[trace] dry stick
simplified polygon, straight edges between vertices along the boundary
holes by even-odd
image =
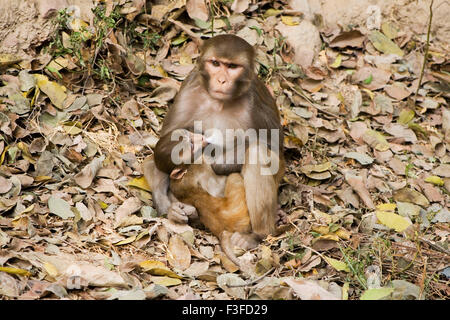
[[[418,95],[418,92],[420,88],[422,81],[424,73],[426,63],[428,54],[430,38],[431,26],[433,14],[432,8],[434,0],[431,0],[430,6],[429,9],[430,13],[429,17],[427,34],[427,38],[426,42],[425,47],[424,57],[422,66],[418,85],[416,91],[414,99],[414,103],[416,103]]]
[[[192,40],[196,42],[197,45],[201,44],[202,41],[200,36],[196,34],[186,27],[185,25],[178,21],[177,21],[170,18],[168,20],[179,28],[192,38]]]
[[[294,85],[291,84],[287,79],[282,76],[288,86],[296,93],[303,98],[313,107],[319,111],[331,117],[335,118],[339,118],[339,116],[334,114],[319,107],[304,93],[297,90]]]

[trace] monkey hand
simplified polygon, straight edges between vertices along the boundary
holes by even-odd
[[[207,144],[206,139],[202,134],[194,133],[190,132],[189,138],[191,143],[191,146],[192,154],[196,154],[198,150],[199,150],[206,146]]]
[[[168,219],[175,223],[185,224],[188,223],[189,217],[193,218],[197,216],[197,212],[196,208],[190,205],[182,203],[183,202],[173,202],[170,207],[167,215]]]

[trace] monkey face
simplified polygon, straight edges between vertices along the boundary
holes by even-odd
[[[204,67],[207,75],[208,75],[207,85],[210,96],[215,99],[222,100],[229,100],[236,97],[237,85],[239,81],[243,76],[245,70],[244,66],[238,64],[226,59],[220,59],[213,56],[205,61]]]

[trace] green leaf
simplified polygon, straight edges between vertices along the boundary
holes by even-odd
[[[185,42],[188,38],[187,36],[186,38],[186,36],[182,34],[183,35],[181,35],[176,38],[172,40],[171,44],[175,46],[178,45],[179,45]]]
[[[367,290],[361,295],[360,300],[379,300],[384,298],[388,296],[393,293],[394,289],[395,288],[375,288],[373,289],[369,289]]]
[[[257,31],[258,35],[259,36],[263,35],[262,34],[262,32],[261,28],[260,28],[256,26],[250,26],[249,28],[254,30]]]
[[[402,50],[391,40],[386,36],[380,32],[378,31],[373,31],[368,37],[369,39],[377,50],[386,54],[396,54],[402,57],[404,54]]]
[[[342,61],[342,55],[338,54],[338,55],[335,60],[330,66],[332,68],[337,68],[341,65]]]
[[[327,262],[334,268],[338,271],[341,271],[350,272],[350,270],[346,263],[332,258],[326,257],[324,257]]]
[[[197,26],[198,27],[202,29],[204,29],[206,30],[211,28],[211,22],[209,21],[205,21],[195,18],[194,17],[194,21]]]
[[[372,74],[369,74],[371,75],[367,78],[363,80],[363,83],[368,85],[369,84],[372,82],[373,78]]]
[[[403,109],[400,113],[397,122],[401,124],[406,124],[410,122],[414,117],[415,116],[415,112],[413,110],[407,109]]]

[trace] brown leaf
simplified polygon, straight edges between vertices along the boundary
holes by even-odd
[[[82,171],[81,171],[73,177],[75,181],[80,187],[84,188],[88,188],[91,184],[96,175],[97,171],[100,169],[105,158],[104,154],[103,156],[102,156],[91,161],[91,163],[85,166]]]
[[[426,208],[429,206],[429,202],[425,196],[419,192],[415,190],[408,188],[404,188],[394,192],[393,196],[394,200],[403,202],[407,202],[416,204]]]
[[[3,178],[5,177],[0,176],[0,194],[3,194],[8,192],[12,187],[12,183],[9,179]]]
[[[354,47],[361,48],[365,37],[360,31],[356,30],[346,32],[342,32],[331,40],[330,44],[329,42],[330,47],[344,48],[347,47]]]
[[[406,98],[411,95],[411,91],[408,90],[404,84],[399,82],[395,82],[394,84],[386,86],[384,89],[389,96],[397,100],[402,100]]]
[[[346,180],[353,189],[359,196],[364,203],[368,208],[372,209],[376,208],[367,189],[365,185],[364,180],[362,176],[357,176],[349,171],[345,173],[345,178]]]
[[[209,11],[204,0],[187,0],[186,5],[186,9],[188,14],[191,19],[199,19],[203,21],[207,21],[209,16],[208,13]]]
[[[289,278],[284,281],[294,290],[294,291],[297,296],[302,300],[338,300],[340,299],[322,287],[316,282],[312,280],[298,279]]]
[[[185,270],[190,267],[191,263],[191,254],[189,248],[182,239],[182,238],[177,235],[173,235],[170,239],[169,242],[167,254],[167,259],[170,265],[175,268],[182,270]]]
[[[375,90],[383,88],[387,84],[390,79],[391,73],[387,71],[377,68],[367,66],[360,69],[354,74],[352,76],[352,81],[360,84],[364,87],[370,90]],[[372,76],[372,81],[369,83],[364,83],[364,81]]]

